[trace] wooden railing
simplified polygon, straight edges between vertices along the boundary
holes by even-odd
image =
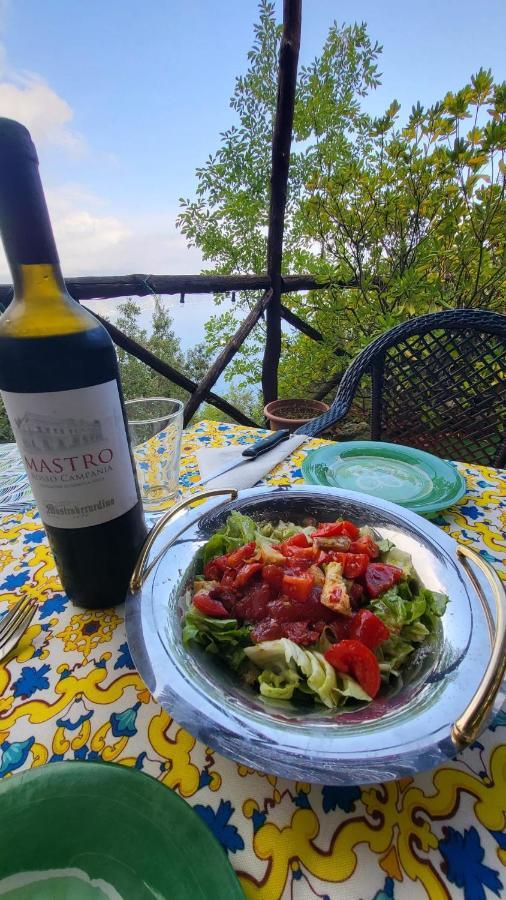
[[[283,29],[280,47],[277,102],[273,133],[269,217],[267,244],[266,274],[220,275],[167,275],[139,274],[103,277],[79,277],[65,280],[69,293],[80,302],[92,299],[108,299],[131,296],[179,294],[184,301],[184,294],[262,291],[262,296],[255,303],[225,347],[198,383],[158,357],[112,324],[94,313],[106,328],[117,345],[190,394],[185,407],[185,424],[191,419],[202,402],[207,401],[241,424],[252,425],[257,424],[225,399],[214,393],[212,389],[220,376],[264,313],[266,317],[266,337],[262,369],[262,386],[265,403],[277,398],[278,371],[281,349],[281,325],[282,319],[315,341],[323,341],[322,334],[281,303],[283,294],[326,288],[328,284],[317,280],[309,274],[282,276],[283,239],[297,70],[301,28],[301,0],[283,0]],[[12,287],[0,284],[0,307],[6,308],[12,297]],[[355,286],[355,282],[333,282],[333,286],[345,288]]]

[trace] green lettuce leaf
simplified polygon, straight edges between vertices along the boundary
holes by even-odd
[[[273,699],[291,699],[300,682],[300,677],[296,672],[286,666],[282,673],[277,674],[272,671],[267,669],[262,671],[258,677],[258,681],[260,686],[260,693],[264,696]]]
[[[302,526],[289,522],[285,522],[280,520],[276,523],[266,523],[259,526],[259,536],[269,539],[273,543],[281,543],[296,534],[303,533],[309,537],[315,530],[315,526]]]
[[[411,578],[416,579],[416,573],[413,567],[411,555],[407,552],[400,549],[393,545],[385,552],[381,553],[381,561],[386,564],[393,565],[401,569],[407,578]]]
[[[245,656],[261,670],[258,678],[261,695],[281,698],[281,693],[273,694],[273,691],[282,691],[285,698],[293,685],[292,695],[296,689],[306,694],[311,693],[317,701],[330,708],[342,705],[350,698],[367,701],[371,699],[354,679],[349,676],[337,672],[318,651],[304,649],[288,639],[282,638],[278,640],[264,642],[245,648]],[[298,679],[297,685],[294,676]]]
[[[244,649],[250,642],[250,627],[245,625],[240,626],[236,619],[221,619],[203,616],[192,604],[184,618],[182,631],[183,641],[185,645],[193,641],[203,647],[206,652],[219,656],[223,660],[233,669],[237,670],[244,660]]]
[[[392,633],[400,634],[404,625],[409,625],[418,619],[425,613],[426,607],[426,602],[424,598],[416,597],[411,600],[405,600],[400,594],[397,585],[376,599],[371,600],[370,607],[375,614],[380,618]]]
[[[397,636],[392,635],[389,639],[383,642],[376,648],[375,653],[378,660],[381,676],[383,681],[388,681],[391,675],[398,676],[408,657],[414,650],[413,645]]]
[[[377,545],[381,553],[386,553],[395,546],[391,541],[385,538],[381,538],[371,527],[366,525],[359,528],[361,537],[370,537]]]

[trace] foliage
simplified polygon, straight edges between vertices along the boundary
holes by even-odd
[[[172,320],[159,297],[155,297],[152,319],[152,329],[150,334],[139,326],[140,306],[130,298],[118,306],[119,313],[116,323],[117,327],[130,337],[140,343],[163,360],[183,371],[185,364],[185,357],[181,350],[179,341],[172,329]],[[165,377],[153,371],[143,363],[120,348],[117,352],[124,395],[126,399],[132,399],[136,397],[167,396],[167,394],[178,399],[186,399],[187,393],[175,385],[168,383]]]
[[[340,26],[332,24],[319,57],[299,71],[285,230],[284,273],[309,271],[330,287],[304,295],[286,295],[283,301],[322,332],[326,341],[321,346],[295,332],[285,330],[280,382],[282,395],[299,394],[305,389],[336,372],[373,337],[414,314],[458,306],[506,309],[505,192],[506,84],[495,84],[491,72],[481,69],[466,86],[427,109],[418,101],[404,118],[395,99],[382,116],[374,118],[366,112],[367,95],[379,85],[378,62],[382,48],[370,39],[365,24]],[[231,273],[265,270],[270,160],[280,34],[271,0],[260,0],[260,14],[246,74],[237,79],[231,103],[238,122],[222,135],[219,148],[198,171],[195,199],[182,199],[178,224],[190,244],[198,246],[214,272]],[[238,357],[230,369],[250,384],[259,383],[262,330],[257,328],[244,357]],[[220,340],[231,324],[217,315],[208,329],[209,342]],[[333,354],[336,346],[345,354],[339,359]],[[243,307],[253,300],[240,296]]]

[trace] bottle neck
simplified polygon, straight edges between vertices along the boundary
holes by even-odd
[[[41,304],[59,299],[64,302],[73,302],[68,294],[59,264],[23,264],[13,263],[11,267],[14,290],[14,301],[30,305],[34,303]]]
[[[15,298],[27,299],[35,293],[34,288],[42,287],[45,294],[51,287],[55,293],[61,294],[66,292],[39,172],[36,154],[27,132],[19,126],[14,135],[10,133],[0,148],[3,171],[0,176],[0,228],[5,251],[12,274]]]

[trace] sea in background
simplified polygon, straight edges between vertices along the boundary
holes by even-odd
[[[173,321],[173,329],[180,342],[183,353],[205,339],[205,324],[212,315],[236,309],[238,321],[242,319],[245,311],[237,309],[237,305],[227,298],[222,301],[220,305],[215,304],[213,298],[207,295],[195,294],[186,294],[184,304],[180,303],[179,296],[167,295],[162,296],[163,305],[169,311]],[[119,316],[118,306],[128,298],[121,298],[93,300],[86,301],[84,305],[101,316],[105,316],[114,324]],[[138,321],[140,327],[151,333],[152,314],[154,309],[154,300],[152,296],[133,298],[141,310]],[[215,392],[220,393],[227,390],[237,379],[227,382],[222,375],[218,380],[215,387]]]

